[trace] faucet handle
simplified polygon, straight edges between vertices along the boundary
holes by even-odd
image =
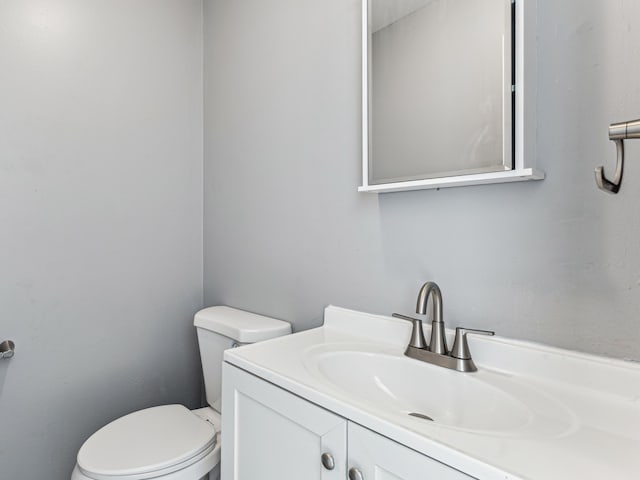
[[[457,327],[456,329],[454,343],[450,355],[455,358],[463,360],[470,360],[471,356],[466,337],[467,334],[478,334],[483,335],[492,336],[496,333],[492,331]]]
[[[411,338],[409,344],[410,347],[425,349],[427,348],[427,344],[424,335],[422,323],[422,320],[415,318],[396,313],[393,313],[392,316],[393,317],[409,321],[413,323]]]

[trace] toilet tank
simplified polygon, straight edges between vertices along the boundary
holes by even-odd
[[[221,387],[221,375],[224,350],[237,346],[258,342],[285,335],[291,334],[291,325],[287,322],[225,306],[213,306],[197,312],[194,318],[194,324],[196,328],[204,379],[207,403],[217,411],[220,411]]]

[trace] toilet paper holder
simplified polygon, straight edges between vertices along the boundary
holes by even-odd
[[[14,356],[15,352],[15,343],[10,340],[6,340],[0,343],[0,359],[10,358]]]

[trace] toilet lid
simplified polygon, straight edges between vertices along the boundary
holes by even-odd
[[[215,447],[216,431],[213,425],[197,416],[182,405],[166,405],[137,411],[113,421],[96,432],[82,446],[77,456],[78,466],[86,475],[98,479],[117,476],[133,476],[137,478],[148,478],[159,473],[165,474],[185,467],[195,462],[207,454]]]

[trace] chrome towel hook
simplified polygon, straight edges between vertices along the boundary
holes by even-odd
[[[15,346],[14,342],[10,340],[7,340],[0,343],[0,359],[13,357],[15,353]]]
[[[616,168],[613,180],[605,179],[603,168],[605,167],[600,166],[595,169],[595,178],[597,186],[602,190],[609,193],[615,194],[619,191],[623,175],[624,165],[624,140],[629,139],[640,138],[640,119],[631,121],[611,124],[609,127],[609,139],[615,142],[617,153],[617,161]]]

